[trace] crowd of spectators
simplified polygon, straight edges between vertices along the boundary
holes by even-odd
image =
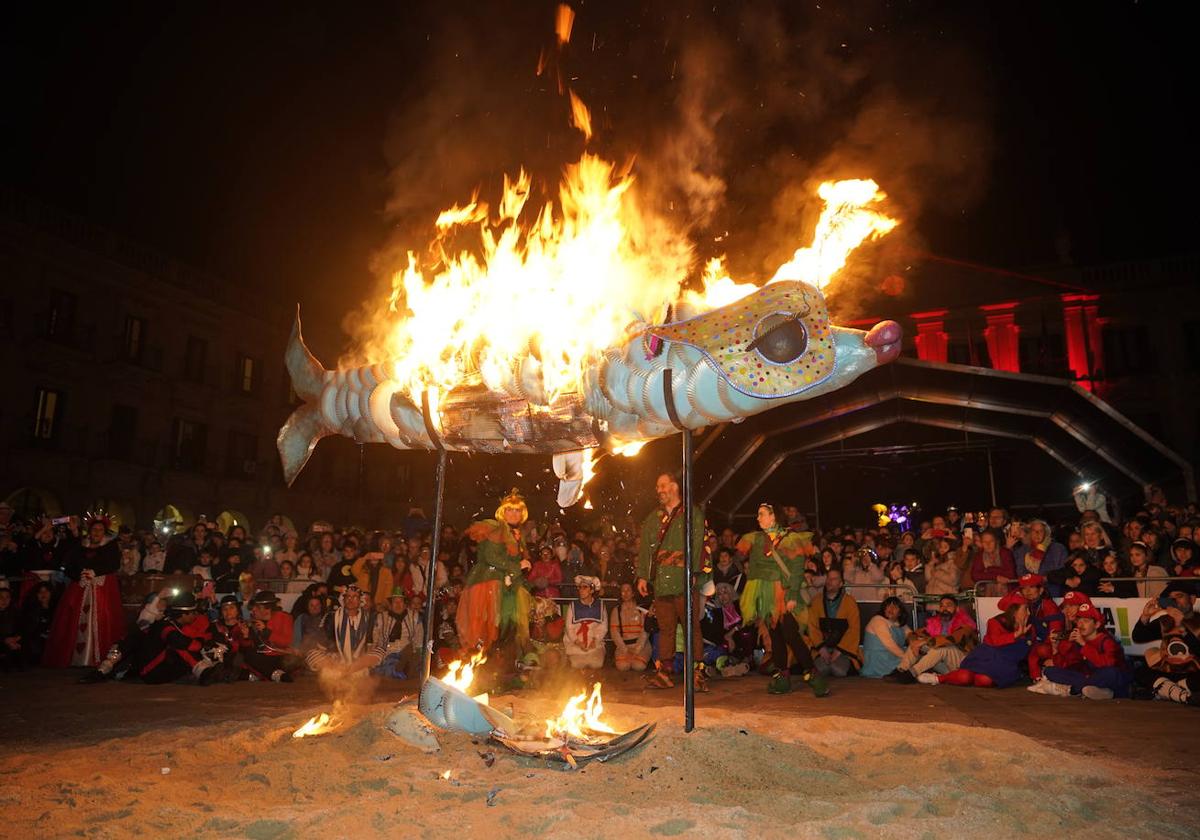
[[[1196,504],[1170,505],[1157,491],[1122,519],[1101,495],[1080,489],[1076,514],[1053,521],[1017,518],[1000,506],[983,512],[944,511],[903,530],[894,523],[817,529],[794,507],[782,506],[779,525],[807,539],[798,636],[784,639],[769,627],[742,621],[738,600],[748,581],[736,530],[707,530],[701,564],[712,578],[700,603],[704,661],[726,679],[770,670],[772,661],[805,662],[825,676],[879,678],[905,683],[1004,687],[1024,681],[1036,693],[1099,697],[1136,696],[1200,703],[1200,618],[1191,579],[1200,575],[1195,541]],[[83,681],[139,677],[147,682],[261,680],[285,682],[308,670],[402,678],[418,673],[424,628],[424,594],[431,575],[436,593],[434,632],[437,666],[462,654],[455,614],[476,547],[457,527],[445,526],[434,558],[429,520],[415,508],[398,531],[366,531],[318,523],[301,535],[277,517],[253,535],[236,525],[223,532],[211,522],[150,530],[116,529],[110,539],[120,564],[106,573],[120,582],[130,627],[120,643],[95,651]],[[653,601],[638,590],[638,523],[598,517],[596,527],[572,529],[531,519],[520,526],[530,552],[523,582],[531,594],[528,641],[516,652],[515,677],[555,668],[653,670],[659,649]],[[0,504],[0,669],[35,667],[44,662],[63,588],[90,584],[89,570],[65,559],[85,536],[85,523],[73,518],[21,520]],[[1147,598],[1131,637],[1156,646],[1136,668],[1105,628],[1106,617],[1093,598]],[[977,628],[974,598],[999,597],[999,613]],[[671,667],[682,668],[682,628]],[[843,619],[836,637],[829,636],[830,618]],[[772,645],[786,644],[791,652],[773,657]]]

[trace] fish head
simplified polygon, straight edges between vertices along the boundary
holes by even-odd
[[[731,388],[746,396],[766,400],[803,398],[841,387],[869,369],[893,360],[900,355],[902,331],[895,321],[883,321],[866,331],[833,326],[823,295],[815,286],[799,281],[783,281],[767,285],[736,302],[683,321],[651,327],[648,335],[669,342],[675,342],[696,349]]]

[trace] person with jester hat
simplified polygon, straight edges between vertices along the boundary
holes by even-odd
[[[111,532],[111,520],[104,514],[89,514],[85,521],[86,530],[81,537],[78,518],[71,517],[68,524],[69,535],[60,546],[60,559],[70,581],[60,600],[47,638],[43,664],[50,667],[97,666],[111,648],[125,636],[126,626],[117,574],[121,566],[121,554]]]
[[[457,609],[456,619],[459,641],[464,648],[490,649],[497,641],[514,639],[522,649],[529,640],[528,618],[531,606],[531,598],[525,583],[524,572],[532,568],[521,527],[528,518],[528,510],[524,499],[515,488],[500,501],[494,518],[475,522],[465,532],[465,536],[476,543],[476,561],[467,576]]]
[[[788,658],[789,649],[805,681],[819,697],[829,693],[826,683],[814,670],[812,656],[802,634],[808,622],[804,563],[812,553],[811,532],[793,531],[779,526],[773,505],[764,503],[758,506],[757,517],[761,530],[744,535],[735,548],[744,559],[748,581],[740,599],[740,609],[745,623],[757,622],[771,637],[773,674],[769,689],[773,694],[789,691]]]

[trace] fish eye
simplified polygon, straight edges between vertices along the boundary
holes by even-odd
[[[747,350],[754,350],[767,361],[776,364],[785,364],[793,362],[801,357],[807,349],[808,337],[807,331],[798,317],[784,314],[777,314],[766,317],[760,322],[755,339],[748,345]]]

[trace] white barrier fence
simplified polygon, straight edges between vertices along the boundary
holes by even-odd
[[[1134,643],[1131,637],[1132,631],[1142,613],[1149,598],[1117,598],[1097,597],[1090,600],[1104,615],[1106,628],[1123,647],[1127,655],[1143,656],[1147,649],[1157,647],[1160,643],[1138,644]],[[976,597],[976,618],[982,635],[986,630],[986,621],[1002,612],[998,605],[1001,599],[996,597]]]

